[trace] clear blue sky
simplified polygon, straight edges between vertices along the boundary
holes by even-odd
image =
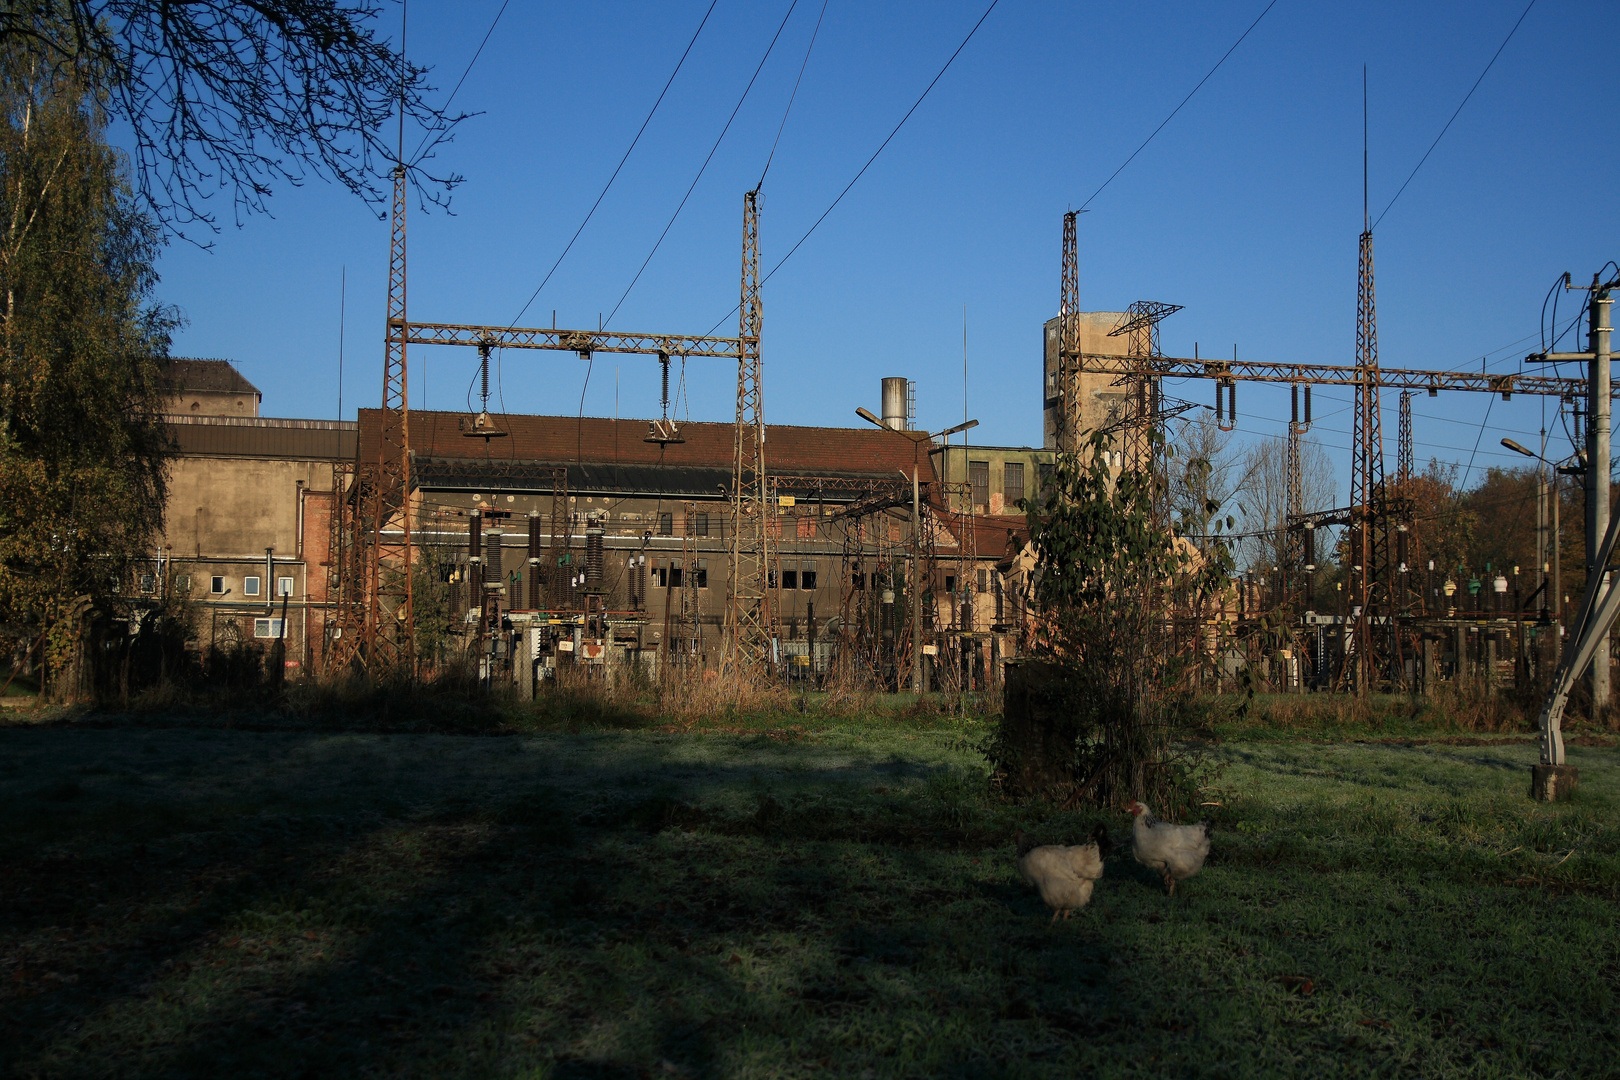
[[[881,375],[916,379],[919,423],[935,429],[963,419],[963,306],[967,305],[967,412],[981,421],[974,443],[1039,443],[1041,326],[1058,308],[1061,214],[1085,201],[1243,32],[1265,3],[1084,5],[1003,0],[898,137],[764,292],[765,413],[771,423],[852,425],[857,404],[876,409]],[[1439,131],[1524,8],[1524,2],[1323,4],[1281,0],[1213,78],[1080,219],[1081,307],[1114,311],[1139,298],[1184,304],[1163,326],[1164,350],[1270,358],[1353,362],[1358,234],[1362,223],[1362,64],[1370,71],[1371,203],[1376,217]],[[1611,103],[1620,6],[1595,0],[1540,0],[1445,138],[1376,232],[1379,329],[1385,366],[1507,370],[1535,343],[1543,296],[1559,272],[1583,280],[1619,251],[1620,129]],[[514,0],[454,104],[477,111],[438,160],[466,177],[449,214],[411,212],[408,313],[416,320],[508,324],[582,220],[663,85],[708,2],[545,4]],[[264,392],[267,416],[332,417],[338,412],[339,279],[348,267],[342,414],[379,402],[388,226],[339,188],[317,182],[276,192],[270,216],[227,227],[209,253],[176,243],[163,255],[161,296],[190,318],[175,354],[232,359]],[[830,4],[764,189],[763,264],[773,267],[876,148],[985,9],[982,2]],[[614,307],[701,164],[791,2],[720,0],[685,66],[589,228],[524,319],[529,324],[589,327]],[[706,333],[737,303],[742,194],[758,180],[822,4],[801,0],[739,116],[663,246],[610,325],[617,329]],[[1417,455],[1484,466],[1522,463],[1497,446],[1504,433],[1529,442],[1544,422],[1541,400],[1455,394],[1415,400]],[[408,50],[444,90],[455,84],[498,8],[500,0],[412,0]],[[499,376],[506,411],[577,412],[587,366],[570,354],[507,351]],[[587,414],[656,415],[656,363],[648,358],[600,356],[583,395]],[[413,350],[413,407],[465,409],[477,359],[472,349]],[[734,368],[694,359],[686,370],[691,419],[729,420],[734,408]],[[1279,436],[1287,417],[1286,390],[1239,387],[1240,436]],[[1316,432],[1344,476],[1348,463],[1349,393],[1326,388],[1316,395]],[[1395,400],[1384,409],[1389,469],[1394,470]],[[1171,392],[1211,398],[1208,383]]]

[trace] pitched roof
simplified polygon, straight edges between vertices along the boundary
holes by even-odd
[[[260,395],[260,391],[243,376],[230,361],[219,359],[171,358],[166,363],[166,382],[176,392],[210,392]]]
[[[722,470],[728,477],[734,461],[734,426],[729,423],[689,422],[679,425],[683,441],[662,446],[644,441],[649,433],[649,420],[564,416],[496,415],[495,426],[509,435],[488,441],[464,436],[471,422],[460,412],[414,411],[410,415],[411,446],[417,461],[461,459],[470,467],[481,461],[667,467],[691,470]],[[925,483],[935,476],[925,445],[919,454],[910,438],[888,430],[771,425],[767,428],[765,456],[770,475],[895,478],[902,469],[908,476],[915,462]],[[359,410],[361,460],[377,455],[380,435],[381,410]]]
[[[937,508],[933,511],[948,531],[959,539],[962,535],[965,523],[970,524],[974,531],[975,552],[978,559],[1002,559],[1028,539],[1028,520],[1023,514],[1003,515],[964,514]]]

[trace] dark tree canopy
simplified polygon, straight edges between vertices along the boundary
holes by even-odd
[[[74,632],[64,613],[81,597],[105,611],[115,609],[135,563],[150,555],[162,526],[169,440],[160,417],[163,369],[173,315],[151,301],[162,234],[142,210],[125,180],[121,157],[105,140],[101,113],[71,73],[39,64],[0,41],[0,636],[33,638],[45,626],[61,632],[53,646],[67,648]]]
[[[236,220],[263,210],[276,182],[299,184],[311,176],[334,180],[374,206],[386,202],[401,117],[443,139],[459,119],[428,103],[427,69],[409,63],[377,27],[385,5],[369,0],[8,0],[0,6],[0,41],[65,73],[72,72],[109,117],[129,125],[132,148],[132,180],[139,197],[155,219],[178,235],[199,224],[215,230],[218,221],[205,202],[218,191],[229,192]],[[443,202],[459,177],[424,171],[420,157],[406,165],[418,193],[428,201]]]

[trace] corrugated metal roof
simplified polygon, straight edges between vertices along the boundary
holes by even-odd
[[[181,454],[192,456],[257,457],[273,459],[349,460],[355,459],[359,434],[358,424],[329,421],[291,421],[259,418],[213,417],[188,417],[166,418],[171,436],[175,441]]]

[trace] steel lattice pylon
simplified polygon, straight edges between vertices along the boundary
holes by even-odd
[[[1388,545],[1378,372],[1378,351],[1372,232],[1367,229],[1360,236],[1356,368],[1359,377],[1355,387],[1349,535],[1350,546],[1352,619],[1346,668],[1359,695],[1367,693],[1374,674],[1372,666],[1372,620],[1374,604],[1381,600],[1379,585],[1389,585],[1381,571],[1387,561]]]
[[[739,357],[730,540],[731,587],[726,614],[726,651],[730,667],[758,669],[768,665],[775,623],[767,577],[770,562],[767,529],[768,499],[765,456],[765,429],[762,394],[761,306],[758,227],[758,190],[745,193],[741,290],[739,310]]]
[[[1060,405],[1060,418],[1057,435],[1057,447],[1061,452],[1074,453],[1079,451],[1080,391],[1079,301],[1076,212],[1065,213],[1063,222],[1062,277],[1060,303],[1060,344],[1058,354],[1057,389]]]
[[[1403,390],[1399,399],[1398,430],[1398,451],[1396,484],[1403,489],[1411,480],[1414,473],[1411,402],[1412,395],[1410,391]]]
[[[394,181],[380,436],[376,459],[359,461],[356,475],[358,506],[355,552],[360,588],[360,623],[357,634],[344,633],[335,643],[334,660],[339,666],[357,659],[376,671],[395,666],[408,674],[414,671],[414,623],[412,597],[412,524],[410,520],[410,443],[406,344],[409,334],[406,316],[406,234],[407,178],[404,166],[395,166]]]
[[[1129,305],[1124,319],[1110,332],[1109,337],[1124,337],[1127,343],[1126,354],[1131,358],[1133,371],[1122,380],[1127,389],[1124,432],[1121,448],[1124,468],[1133,471],[1151,470],[1155,464],[1157,446],[1154,436],[1159,427],[1161,399],[1156,360],[1162,355],[1158,326],[1163,319],[1181,309],[1181,305],[1149,301],[1135,301]]]

